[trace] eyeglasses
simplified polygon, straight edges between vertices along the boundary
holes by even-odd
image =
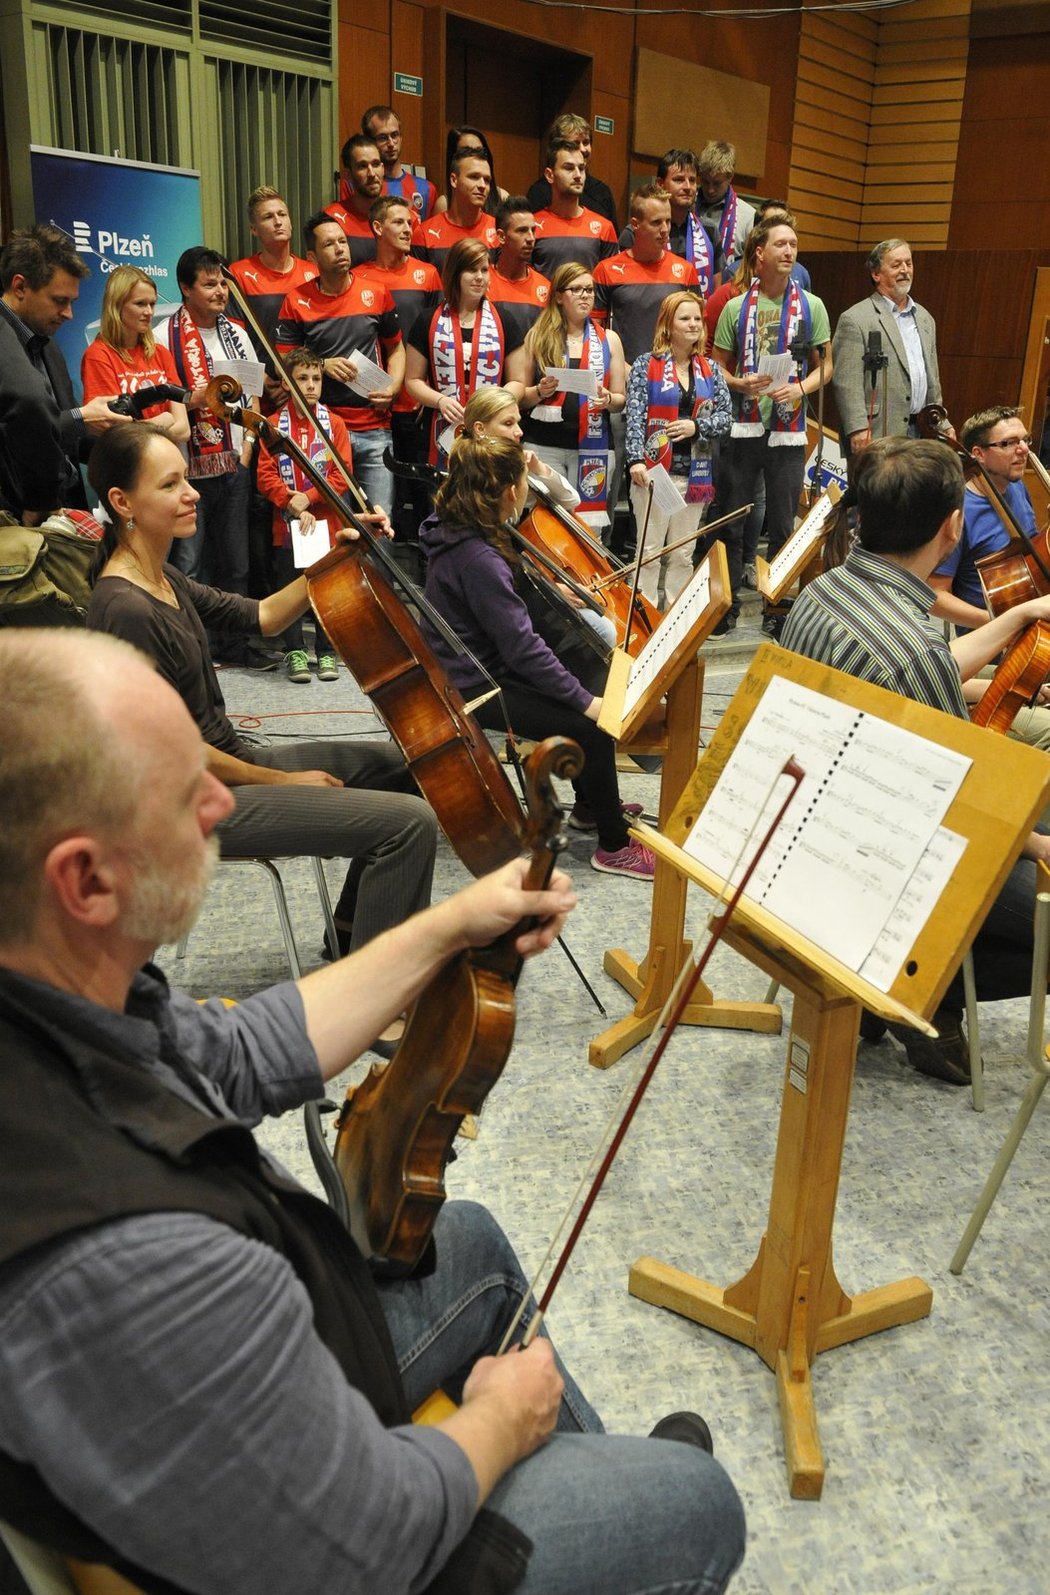
[[[595,293],[595,289],[593,285],[587,286],[574,286],[569,287],[564,291],[575,296],[589,297],[593,297]]]
[[[1020,447],[1030,448],[1033,442],[1031,434],[1019,437],[987,443],[983,446],[990,448],[995,448],[1009,450],[1014,450]]]

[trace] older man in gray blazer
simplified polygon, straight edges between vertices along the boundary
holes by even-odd
[[[866,446],[875,435],[915,435],[913,417],[926,405],[942,402],[937,356],[935,323],[927,311],[910,297],[914,268],[909,244],[893,237],[876,244],[866,262],[875,288],[869,297],[846,310],[839,319],[833,338],[833,381],[843,441],[848,437],[853,453]],[[865,356],[881,355],[886,359],[885,394],[881,374]]]

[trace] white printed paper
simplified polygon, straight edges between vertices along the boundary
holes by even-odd
[[[597,398],[599,386],[596,373],[588,367],[575,368],[548,366],[544,368],[544,375],[557,380],[559,391],[567,393],[574,393],[590,399]]]
[[[294,565],[296,569],[305,569],[327,554],[331,547],[327,519],[316,520],[310,532],[304,534],[299,519],[293,519],[290,524]]]
[[[661,463],[648,467],[648,477],[653,489],[653,505],[669,516],[674,515],[687,507],[685,501],[665,467]],[[696,506],[698,524],[703,507],[699,502]]]
[[[458,435],[457,424],[451,423],[444,428],[437,436],[437,443],[439,448],[447,457],[450,453]]]
[[[228,375],[234,377],[241,386],[245,401],[251,398],[258,398],[264,391],[265,366],[261,363],[249,360],[215,360],[212,367],[212,376]]]
[[[966,837],[939,826],[874,946],[859,971],[862,977],[882,991],[890,990],[926,921],[961,861],[967,845]]]
[[[777,808],[770,802],[762,824],[754,825],[776,775],[788,758],[794,758],[806,773],[745,894],[854,970],[860,971],[926,853],[972,762],[967,757],[784,678],[774,678],[732,753],[715,788],[684,845],[685,851],[725,878],[740,856],[737,879],[747,866]]]
[[[354,391],[366,397],[376,393],[390,392],[391,384],[390,374],[366,356],[356,351],[349,357],[356,368],[356,374],[348,384]]]
[[[774,389],[785,385],[796,373],[796,365],[790,354],[774,354],[769,353],[760,355],[757,374],[761,377],[771,378],[770,386]]]
[[[632,663],[628,677],[623,706],[623,720],[627,718],[646,691],[652,681],[710,602],[710,555],[698,566],[689,582],[675,600]]]

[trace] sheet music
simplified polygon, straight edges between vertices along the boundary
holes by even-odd
[[[828,520],[841,494],[837,489],[833,492],[829,489],[820,498],[793,533],[782,546],[768,566],[770,590],[777,589],[805,554],[815,549],[823,535]]]
[[[678,596],[633,662],[628,677],[623,706],[623,719],[627,718],[661,668],[710,602],[710,558],[705,558],[697,568],[690,581]]]
[[[732,869],[779,770],[793,756],[807,773],[750,884],[747,895],[857,972],[868,957],[931,842],[971,765],[969,758],[784,678],[772,679],[684,846],[684,850],[723,877]],[[762,826],[756,827],[736,873],[738,879],[761,840]]]
[[[596,373],[588,367],[577,368],[553,366],[545,366],[544,374],[555,379],[559,386],[559,391],[578,394],[587,398],[596,398],[598,393],[598,383]]]
[[[669,516],[677,514],[688,506],[670,474],[662,464],[648,466],[648,478],[653,490],[653,504]],[[694,505],[698,525],[704,506],[699,502]]]
[[[919,933],[961,861],[967,845],[967,838],[943,827],[939,827],[896,905],[874,947],[859,971],[862,977],[883,991],[889,991],[911,950]]]
[[[391,379],[388,372],[362,353],[355,351],[351,357],[357,373],[348,384],[355,392],[367,397],[374,393],[389,392],[391,385]]]

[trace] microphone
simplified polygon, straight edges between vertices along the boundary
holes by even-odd
[[[863,358],[864,369],[871,375],[873,385],[879,371],[888,364],[888,358],[883,352],[881,331],[877,329],[868,331],[867,340],[867,345]]]

